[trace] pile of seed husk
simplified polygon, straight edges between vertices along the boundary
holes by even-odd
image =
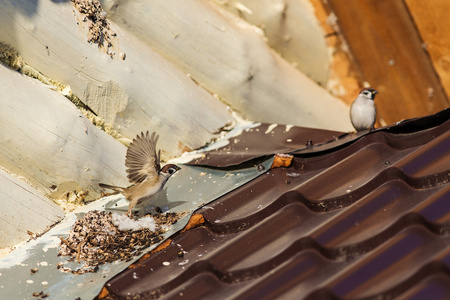
[[[119,260],[126,261],[130,261],[135,256],[140,255],[142,250],[154,244],[159,242],[163,239],[162,235],[170,226],[178,221],[184,214],[179,214],[171,212],[152,215],[156,224],[155,231],[145,228],[137,230],[127,230],[121,231],[112,223],[112,212],[99,211],[95,210],[85,214],[83,218],[76,221],[67,238],[60,237],[61,241],[60,248],[58,256],[70,256],[69,261],[85,261],[85,264],[79,270],[72,270],[65,268],[63,263],[58,264],[58,268],[65,272],[70,272],[74,274],[80,274],[98,271],[98,266],[102,264]]]

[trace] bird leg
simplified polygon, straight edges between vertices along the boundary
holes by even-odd
[[[132,208],[134,208],[138,202],[138,199],[135,199],[131,200],[131,201],[129,205],[129,208],[127,214],[131,219],[132,217],[132,211],[131,213]]]
[[[132,218],[132,211],[131,213],[132,206],[130,205],[127,213],[125,214],[130,218]]]

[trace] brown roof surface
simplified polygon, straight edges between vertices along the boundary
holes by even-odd
[[[165,298],[199,299],[203,298],[266,299],[282,297],[286,299],[370,299],[378,296],[387,298],[396,296],[400,299],[441,299],[450,297],[450,109],[433,116],[408,121],[351,139],[344,136],[345,142],[339,140],[297,152],[291,167],[272,169],[245,185],[223,196],[197,211],[205,220],[203,225],[176,235],[169,246],[134,265],[111,280],[105,286],[110,298]],[[264,137],[261,130],[245,140],[261,141]],[[311,130],[311,140],[316,140]]]

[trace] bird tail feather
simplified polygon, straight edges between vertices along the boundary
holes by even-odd
[[[99,183],[99,186],[102,188],[113,190],[120,193],[121,192],[124,190],[120,187],[110,185],[101,183]]]

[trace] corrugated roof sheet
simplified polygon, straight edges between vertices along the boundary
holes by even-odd
[[[205,220],[203,225],[176,235],[166,248],[147,257],[115,277],[105,285],[109,299],[130,298],[199,299],[203,298],[266,299],[280,298],[289,299],[372,299],[397,297],[401,299],[444,299],[450,296],[450,109],[436,115],[409,121],[349,139],[322,144],[326,147],[308,148],[296,153],[291,167],[272,169],[245,185],[223,196],[197,211]],[[253,131],[256,136],[245,140],[262,140],[261,132]],[[308,139],[315,140],[313,131]]]

